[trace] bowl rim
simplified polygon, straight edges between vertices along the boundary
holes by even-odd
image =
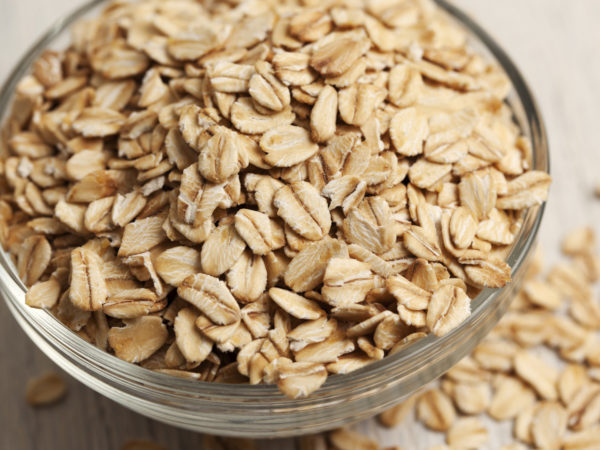
[[[302,410],[321,405],[344,402],[335,395],[342,387],[346,393],[349,388],[360,397],[395,381],[382,379],[381,373],[391,373],[398,379],[420,365],[418,359],[423,363],[438,357],[439,350],[451,344],[466,328],[475,327],[487,310],[505,288],[497,290],[485,289],[473,301],[474,307],[471,315],[459,328],[440,338],[430,335],[416,342],[399,352],[351,373],[342,375],[330,375],[324,385],[308,398],[291,400],[282,395],[274,385],[235,385],[188,380],[155,372],[125,361],[83,340],[46,310],[33,310],[24,304],[25,287],[18,277],[7,253],[0,251],[0,262],[6,273],[0,276],[0,288],[7,304],[19,322],[37,328],[53,348],[69,357],[85,371],[92,372],[106,383],[111,383],[110,376],[120,389],[139,394],[140,390],[157,393],[158,398],[169,399],[172,395],[192,401],[199,400],[197,406],[206,401],[221,403],[229,407],[245,408],[249,406],[275,411]],[[506,53],[487,32],[459,8],[444,0],[435,0],[436,4],[461,23],[487,50],[508,75],[525,112],[534,149],[540,148],[544,157],[542,161],[532,161],[532,167],[549,172],[549,152],[546,131],[539,109],[524,78]],[[34,59],[72,24],[100,5],[107,4],[107,0],[92,0],[56,22],[46,33],[34,43],[12,70],[0,89],[0,121],[8,113],[16,84],[29,70]],[[530,223],[530,232],[525,236],[523,232],[527,227],[523,226],[507,260],[511,266],[513,276],[520,270],[524,260],[531,250],[536,239],[545,208],[545,203],[526,211],[523,224]]]

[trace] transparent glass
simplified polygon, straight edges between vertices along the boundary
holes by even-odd
[[[472,303],[472,315],[461,327],[441,338],[430,336],[419,341],[400,352],[350,374],[331,376],[320,390],[307,399],[291,400],[281,395],[275,386],[228,385],[187,380],[153,372],[123,361],[85,342],[46,311],[30,309],[24,302],[25,288],[19,279],[8,255],[0,252],[0,291],[16,320],[36,345],[57,364],[81,382],[105,396],[137,412],[157,420],[187,429],[221,435],[259,437],[284,437],[329,429],[372,416],[397,402],[440,375],[471,351],[499,320],[522,281],[543,214],[544,206],[527,211],[518,239],[507,260],[513,269],[513,282],[501,290],[484,290]],[[472,44],[498,62],[510,78],[514,87],[509,98],[517,122],[533,144],[533,168],[545,171],[549,170],[548,147],[544,126],[534,100],[523,78],[505,53],[484,30],[460,10],[442,0],[437,3],[469,30]],[[44,49],[66,45],[69,26],[79,18],[97,13],[105,0],[95,0],[61,20],[39,40],[23,58],[11,74],[0,92],[0,120],[6,118],[16,84]]]

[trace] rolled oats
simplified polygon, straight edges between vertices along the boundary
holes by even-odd
[[[514,418],[524,409],[532,405],[535,401],[535,395],[533,391],[516,378],[509,376],[503,376],[496,381],[495,391],[488,411],[489,415],[496,420],[500,421]]]
[[[527,444],[533,445],[532,424],[535,416],[541,405],[540,403],[535,403],[519,412],[515,419],[514,424],[513,433],[515,438]]]
[[[233,223],[218,226],[209,236],[202,246],[201,255],[201,266],[204,273],[217,277],[228,271],[239,259],[246,248],[246,244],[242,238],[238,233]]]
[[[444,181],[447,176],[452,170],[452,164],[443,164],[431,162],[425,159],[421,158],[411,166],[408,172],[408,176],[412,184],[422,189],[429,189],[433,190],[435,186]]]
[[[567,428],[567,412],[559,402],[544,402],[537,408],[531,424],[531,432],[533,440],[536,446],[540,448],[557,449],[561,447],[561,442]]]
[[[413,310],[426,310],[430,301],[432,293],[422,288],[411,282],[401,275],[394,275],[386,280],[387,287],[391,294],[398,300],[399,304],[407,307]]]
[[[511,222],[506,213],[505,213],[494,208],[490,213],[488,219],[480,222],[477,228],[477,238],[482,239],[497,245],[506,245],[514,240],[514,233],[511,227]]]
[[[391,226],[391,216],[387,203],[381,199],[381,202],[369,201],[366,198],[356,209],[352,210],[344,220],[342,224],[342,229],[345,237],[350,243],[355,244],[365,249],[370,252],[380,255],[391,249],[394,243],[394,239],[395,235],[394,230]]]
[[[329,433],[328,436],[329,441],[337,450],[376,450],[379,448],[378,444],[367,437],[356,432],[342,428]]]
[[[252,102],[245,97],[240,97],[231,107],[230,114],[230,118],[236,129],[243,133],[256,134],[261,134],[278,127],[289,126],[294,120],[295,116],[290,107],[285,108],[277,113],[267,114],[263,114],[256,110]],[[286,162],[285,158],[280,161]]]
[[[446,436],[448,444],[454,448],[479,448],[485,441],[486,433],[477,415],[485,412],[496,421],[513,420],[514,437],[526,445],[515,443],[502,447],[508,449],[523,449],[527,446],[542,448],[591,449],[597,447],[600,412],[600,389],[597,380],[596,357],[597,337],[594,329],[579,325],[563,314],[565,298],[572,305],[590,296],[593,281],[579,273],[570,265],[557,265],[549,272],[551,284],[541,280],[539,262],[534,262],[510,311],[491,334],[478,345],[470,357],[465,358],[443,376],[438,388],[430,389],[437,397],[448,396],[465,417],[458,418],[449,429]],[[402,299],[415,291],[411,284],[427,293],[427,263],[420,262],[413,265],[403,278],[394,277],[403,290],[399,294]],[[573,262],[583,252],[591,255],[595,250],[593,246],[586,248],[577,241],[584,227],[568,235],[562,247]],[[387,426],[394,426],[413,410],[413,406],[407,401],[380,414],[380,421]],[[554,365],[547,363],[546,352],[536,352],[528,348],[543,345],[551,349],[557,357],[570,362],[559,374]],[[424,401],[415,408],[421,420],[439,427],[443,412],[433,416]],[[361,349],[369,350],[369,340],[361,337],[357,343]],[[382,323],[394,323],[395,316],[386,318]],[[327,366],[335,369],[343,365],[339,362]],[[345,355],[339,361],[347,361]],[[353,364],[360,365],[357,359]]]
[[[549,285],[543,282],[535,280],[530,280],[524,284],[523,291],[529,301],[535,305],[552,310],[559,308],[562,302],[560,295]]]
[[[241,209],[235,215],[234,222],[237,233],[245,242],[255,255],[264,255],[285,245],[285,239],[282,227],[266,215],[260,212],[248,209]]]
[[[193,248],[182,246],[170,248],[159,254],[155,260],[155,268],[160,277],[167,283],[178,288],[187,277],[196,273],[201,270],[201,253]]]
[[[295,359],[298,361],[308,361],[322,363],[331,363],[337,361],[341,355],[347,354],[355,350],[355,345],[352,339],[345,338],[343,331],[338,328],[323,341],[309,345],[294,353]]]
[[[383,425],[387,427],[394,427],[400,424],[411,413],[418,398],[418,396],[414,395],[395,406],[386,410],[378,415],[378,419],[381,423]]]
[[[322,194],[330,199],[329,209],[333,210],[338,207],[341,206],[345,215],[361,203],[367,190],[367,184],[358,177],[354,176],[344,176],[340,178],[332,180],[323,187]]]
[[[437,336],[443,336],[461,324],[470,314],[470,300],[464,290],[455,286],[447,285],[435,291],[431,297],[427,311],[426,321],[428,329]]]
[[[496,207],[508,210],[517,209],[521,209],[540,204],[546,200],[549,186],[551,180],[548,174],[538,171],[530,171],[508,182],[506,194],[497,199]]]
[[[360,82],[349,87],[340,90],[338,97],[338,103],[340,118],[349,125],[362,126],[366,125],[369,119],[385,97],[385,90],[373,85]]]
[[[596,427],[591,427],[585,430],[576,432],[569,435],[564,438],[562,443],[565,450],[592,450],[596,445],[600,438],[600,426],[594,426]]]
[[[263,294],[267,286],[268,269],[263,258],[259,255],[253,255],[246,250],[231,267],[227,274],[227,284],[235,298],[244,303],[254,302]]]
[[[154,216],[137,220],[128,224],[124,227],[122,240],[118,253],[120,257],[125,257],[144,252],[149,250],[165,241],[167,238],[163,229],[163,225],[165,218],[160,216]]]
[[[321,90],[311,112],[311,136],[314,142],[327,142],[335,136],[338,104],[337,90],[330,86],[324,86]]]
[[[321,342],[328,338],[337,328],[337,322],[333,319],[327,319],[324,315],[319,318],[311,321],[307,321],[303,323],[287,333],[290,349],[295,352],[301,350],[309,344]]]
[[[497,192],[496,194],[495,186],[489,172],[485,171],[483,172],[475,172],[464,176],[458,185],[460,201],[462,205],[470,210],[478,220],[486,219],[491,211],[495,207]]]
[[[26,238],[23,242],[20,250],[17,256],[17,268],[19,276],[28,287],[37,282],[49,265],[52,251],[50,245],[45,237],[40,235],[33,235]]]
[[[450,220],[449,227],[450,235],[455,246],[458,248],[462,249],[470,247],[477,232],[478,231],[477,224],[470,211],[470,210],[464,207],[459,207],[454,210]]]
[[[289,314],[299,319],[310,320],[314,320],[325,315],[325,311],[320,308],[316,302],[284,289],[273,287],[268,292],[271,299],[284,310]]]
[[[510,86],[503,72],[471,49],[463,32],[428,2],[373,1],[344,5],[337,3],[210,2],[202,7],[154,0],[111,5],[100,17],[77,26],[69,51],[45,51],[19,86],[14,111],[2,133],[2,175],[6,205],[0,208],[2,242],[15,259],[19,276],[29,288],[26,304],[49,309],[81,336],[120,357],[175,376],[206,381],[230,379],[276,384],[291,397],[307,395],[323,384],[328,373],[346,373],[400,350],[430,332],[443,336],[470,316],[470,297],[483,287],[500,288],[511,280],[510,268],[503,259],[518,235],[524,209],[545,201],[550,181],[548,174],[530,170],[531,147],[512,121],[506,100]],[[564,249],[577,260],[551,273],[548,284],[528,280],[521,304],[559,311],[563,294],[575,300],[568,308],[573,321],[547,320],[551,312],[530,311],[501,325],[502,338],[477,350],[474,362],[455,369],[452,392],[475,396],[473,401],[454,399],[460,410],[479,411],[489,401],[481,385],[486,372],[518,373],[543,392],[527,370],[512,362],[517,350],[497,345],[507,339],[526,346],[547,343],[569,360],[599,361],[585,328],[600,328],[600,311],[587,284],[599,274],[597,259],[582,243],[591,236],[588,231],[567,238]],[[420,411],[433,424],[429,402]]]
[[[62,377],[53,372],[49,372],[29,380],[26,387],[26,400],[29,405],[36,407],[52,404],[57,402],[64,398],[67,392],[67,386]]]
[[[321,291],[324,300],[332,306],[343,306],[349,304],[362,302],[367,294],[373,286],[374,281],[372,273],[368,264],[351,259],[339,258],[333,258],[329,262],[325,271],[323,282],[323,287]]]
[[[232,63],[227,61],[219,61],[212,64],[207,65],[207,75],[210,80],[211,85],[217,92],[238,93],[247,92],[250,78],[256,72],[252,66]]]
[[[460,418],[455,421],[451,428],[447,431],[446,440],[450,446],[460,448],[479,448],[487,442],[488,438],[488,431],[478,418]]]
[[[319,150],[319,146],[312,141],[309,132],[303,128],[292,125],[286,125],[280,127],[272,128],[264,134],[260,140],[260,147],[265,153],[264,159],[268,163],[276,167],[289,167],[307,160]]]
[[[575,394],[567,406],[568,422],[569,427],[575,430],[581,430],[597,423],[600,419],[600,385],[593,383],[587,383],[582,386]]]
[[[399,107],[404,108],[412,105],[416,103],[423,87],[423,81],[420,73],[413,68],[407,65],[396,65],[390,69],[388,82],[389,98],[390,102]]]
[[[272,67],[266,61],[260,61],[255,64],[256,73],[251,76],[248,87],[248,92],[255,102],[264,107],[274,111],[281,111],[290,104],[291,99],[288,87],[274,75]]]
[[[175,341],[178,349],[188,363],[201,363],[207,358],[212,349],[213,345],[212,341],[205,337],[196,326],[199,316],[192,308],[183,308],[178,313],[175,319],[174,324]]]
[[[515,355],[520,348],[513,342],[509,340],[490,338],[479,344],[474,350],[472,354],[474,359],[483,369],[504,372],[509,372],[513,367],[513,360]]]
[[[220,325],[228,325],[239,321],[241,318],[239,305],[224,282],[212,276],[200,273],[186,277],[177,289],[179,296],[193,305],[201,311],[213,322]]]
[[[305,397],[319,388],[325,381],[327,377],[327,372],[324,366],[321,364],[310,362],[283,362],[277,366],[278,379],[277,384],[280,390],[286,395],[291,398],[296,398]]]
[[[430,429],[438,431],[444,431],[449,430],[456,418],[456,413],[452,402],[448,396],[438,389],[433,389],[426,392],[420,396],[417,402],[417,413],[418,419],[424,423]]]
[[[238,173],[242,169],[248,166],[249,162],[249,157],[245,150],[242,140],[236,133],[229,130],[218,130],[206,143],[204,147],[200,152],[198,162],[198,169],[201,175],[207,180],[216,184],[224,182]]]
[[[284,281],[286,285],[296,292],[304,292],[315,288],[322,282],[327,265],[330,259],[336,257],[347,257],[348,253],[344,242],[337,239],[327,237],[319,241],[309,244],[297,253],[292,259],[288,265],[284,273]]]
[[[168,332],[160,317],[156,316],[145,316],[134,319],[123,320],[125,327],[111,327],[108,333],[108,343],[117,356],[122,359],[129,362],[141,362],[153,355],[166,341],[168,336]]]
[[[557,400],[557,386],[558,374],[555,368],[552,367],[539,358],[526,351],[521,351],[514,356],[514,365],[516,373],[525,381],[533,387],[541,397],[547,400]]]
[[[91,232],[98,233],[109,231],[114,227],[113,223],[111,220],[111,212],[115,199],[114,195],[91,202],[86,210],[84,218],[84,225],[87,230]]]
[[[488,287],[497,288],[505,285],[511,280],[511,269],[507,263],[497,258],[487,256],[482,252],[478,250],[474,250],[466,252],[459,258],[459,262],[464,265],[464,270],[471,284],[478,287]]]
[[[423,153],[423,145],[426,138],[429,133],[428,122],[426,116],[420,114],[415,107],[409,107],[401,110],[395,114],[390,123],[390,137],[393,145],[397,153],[404,156],[415,156]]]
[[[582,227],[572,230],[565,236],[563,238],[561,249],[564,254],[571,255],[575,255],[588,253],[591,249],[595,248],[595,235],[594,230],[588,226],[586,227]]]
[[[451,394],[450,394],[458,410],[464,414],[473,415],[485,412],[491,404],[492,394],[491,388],[488,383],[484,382],[469,383],[459,382],[454,384]]]
[[[377,326],[373,335],[373,339],[376,346],[384,350],[390,350],[406,336],[409,330],[405,324],[403,324],[399,316],[393,315],[394,316],[389,316],[380,322]]]
[[[26,305],[37,308],[44,308],[49,309],[55,306],[60,296],[62,289],[61,283],[55,278],[50,278],[48,281],[38,282],[31,286],[26,295],[25,299]]]
[[[591,382],[585,367],[577,364],[570,364],[560,374],[558,381],[559,396],[564,405],[568,406],[571,402],[576,394],[587,384]]]
[[[342,74],[352,66],[354,62],[367,52],[370,46],[370,43],[364,31],[351,31],[340,33],[332,33],[320,39],[315,45],[316,50],[312,55],[310,59],[310,65],[321,74],[325,76],[338,76]]]
[[[69,298],[73,305],[83,310],[90,311],[98,311],[106,301],[108,296],[108,292],[107,285],[102,270],[103,261],[94,251],[81,247],[74,249],[71,253],[71,282],[69,292]]]
[[[349,353],[351,354],[341,356],[334,362],[327,364],[326,367],[329,373],[334,374],[345,374],[350,373],[363,367],[375,361],[367,356],[355,353]]]

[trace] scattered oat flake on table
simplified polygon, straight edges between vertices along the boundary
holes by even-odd
[[[399,404],[393,407],[386,410],[380,414],[379,414],[378,418],[382,425],[389,428],[397,426],[408,416],[413,409],[418,397],[417,395],[413,395]]]
[[[26,401],[32,406],[37,407],[44,406],[56,403],[63,399],[67,392],[67,386],[63,378],[56,373],[52,372],[49,372],[29,380],[26,387]]]
[[[565,306],[573,307],[589,300],[595,287],[596,277],[588,277],[576,269],[582,254],[592,257],[596,255],[595,234],[591,227],[580,227],[569,232],[560,243],[567,261],[559,263],[549,270],[549,283],[545,279],[539,260],[531,267],[507,314],[484,340],[476,347],[471,356],[464,359],[447,372],[440,380],[438,389],[432,386],[426,394],[421,396],[416,408],[418,418],[431,429],[445,429],[450,421],[441,419],[451,416],[449,407],[443,407],[442,394],[448,395],[455,404],[459,415],[447,432],[446,438],[450,448],[478,448],[485,441],[487,433],[480,423],[481,413],[498,422],[512,420],[514,442],[502,448],[509,449],[541,448],[556,449],[596,449],[600,440],[597,423],[600,419],[600,385],[594,375],[600,362],[597,349],[600,342],[600,326],[582,326],[565,316]],[[384,424],[391,423],[397,410],[403,416],[411,413],[401,404],[382,413],[379,418]],[[560,369],[551,359],[561,358],[568,364]],[[581,316],[585,323],[588,316]],[[554,354],[547,358],[548,351]]]
[[[354,431],[344,428],[339,429],[328,433],[329,442],[338,450],[377,450],[379,447],[377,443],[368,437]]]
[[[456,421],[448,431],[446,435],[447,442],[450,446],[458,448],[479,448],[487,442],[488,438],[488,431],[478,418],[461,418]]]

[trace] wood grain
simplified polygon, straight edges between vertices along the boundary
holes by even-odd
[[[600,233],[600,202],[593,198],[593,187],[600,178],[600,96],[598,87],[600,80],[600,28],[596,25],[600,15],[600,3],[596,0],[505,0],[501,2],[489,0],[456,0],[457,4],[469,12],[495,36],[513,58],[530,84],[546,120],[551,146],[553,185],[540,239],[550,262],[557,258],[558,237],[572,227],[591,223]],[[0,432],[0,448],[16,450],[45,449],[75,450],[84,449],[95,450],[118,449],[127,439],[142,438],[159,442],[171,449],[201,449],[201,435],[176,429],[142,417],[106,399],[69,378],[69,395],[62,404],[36,411],[26,405],[23,391],[27,379],[54,366],[29,340],[9,314],[4,303],[0,302]],[[82,2],[78,0],[0,0],[0,79],[4,78],[28,46],[54,21]],[[358,428],[387,445],[399,445],[407,449],[423,449],[443,442],[443,436],[427,432],[411,420],[395,430],[384,430],[374,420],[361,423]],[[509,424],[490,424],[490,449],[511,441]],[[295,449],[293,440],[265,442],[264,449]]]

